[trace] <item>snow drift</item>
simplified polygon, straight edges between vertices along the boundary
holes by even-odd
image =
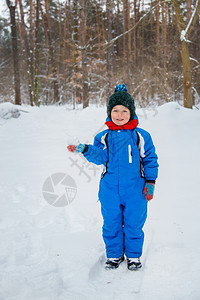
[[[83,110],[72,111],[65,107],[25,107],[20,108],[30,113],[21,113],[20,118],[3,118],[11,109],[10,104],[1,104],[0,133],[1,142],[0,147],[0,197],[1,201],[0,222],[1,245],[0,250],[0,300],[28,300],[123,299],[129,299],[196,300],[200,298],[199,276],[200,264],[199,256],[200,250],[200,226],[199,176],[200,162],[198,158],[198,150],[200,146],[200,113],[198,109],[191,110],[183,108],[176,103],[169,103],[150,110],[141,109],[137,111],[141,127],[150,132],[156,146],[160,165],[155,197],[149,204],[148,220],[145,226],[145,242],[143,259],[144,269],[138,272],[129,272],[124,261],[118,270],[106,272],[102,266],[104,259],[104,246],[101,236],[102,219],[100,212],[100,205],[97,198],[98,184],[101,168],[88,163],[81,156],[69,153],[65,147],[70,143],[75,142],[90,143],[97,132],[103,129],[107,109],[91,107]],[[42,192],[43,184],[48,177],[59,172],[70,175],[76,183],[77,192],[73,202],[63,207],[51,206],[44,198]]]

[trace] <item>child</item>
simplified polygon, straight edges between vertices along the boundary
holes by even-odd
[[[138,120],[135,111],[134,101],[131,95],[128,93],[125,85],[120,84],[115,87],[115,93],[110,96],[107,108],[108,117],[105,124],[109,127],[95,136],[93,145],[69,145],[68,150],[72,152],[78,152],[82,153],[88,161],[99,165],[103,164],[105,167],[101,177],[99,188],[99,198],[101,205],[101,210],[104,222],[102,231],[106,248],[107,260],[105,263],[105,269],[113,269],[118,268],[119,264],[124,260],[124,254],[127,259],[127,266],[129,270],[136,270],[142,267],[140,260],[142,253],[144,238],[144,234],[142,229],[147,217],[147,202],[153,198],[155,182],[158,174],[158,168],[157,157],[153,143],[150,134],[141,128],[137,128]]]

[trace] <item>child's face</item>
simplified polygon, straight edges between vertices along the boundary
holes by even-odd
[[[122,125],[124,125],[129,122],[130,118],[130,112],[128,108],[122,105],[117,105],[115,106],[114,106],[111,112],[111,118],[114,123],[119,126]]]

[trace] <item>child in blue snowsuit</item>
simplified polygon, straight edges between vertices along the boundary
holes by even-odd
[[[76,146],[72,145],[68,146],[68,150],[72,152],[81,152],[89,162],[105,166],[100,180],[99,191],[99,197],[103,219],[103,226],[102,231],[106,248],[107,260],[105,264],[106,269],[112,269],[117,268],[124,259],[124,254],[127,259],[127,266],[129,270],[136,270],[142,267],[140,260],[142,253],[144,238],[143,228],[147,215],[147,204],[153,197],[155,183],[158,173],[157,155],[150,134],[146,131],[137,127],[138,121],[135,111],[134,101],[131,95],[128,93],[125,85],[116,85],[114,94],[110,96],[107,108],[108,117],[105,124],[109,127],[95,136],[93,145],[86,145],[80,144]]]

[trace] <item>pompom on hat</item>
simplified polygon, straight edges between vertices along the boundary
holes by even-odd
[[[118,105],[122,105],[128,108],[130,112],[130,120],[132,120],[134,118],[135,114],[135,106],[133,97],[129,94],[125,85],[126,84],[118,84],[115,88],[114,94],[112,94],[109,98],[108,104],[107,107],[107,114],[110,119],[111,119],[111,112],[114,106]]]

